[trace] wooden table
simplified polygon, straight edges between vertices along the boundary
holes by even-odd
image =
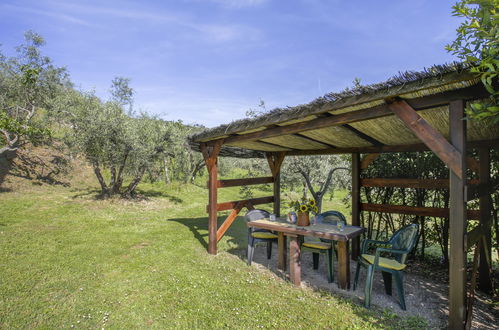
[[[365,230],[365,228],[354,226],[345,226],[344,231],[339,231],[336,226],[324,224],[318,224],[304,227],[286,222],[285,218],[279,218],[275,221],[271,221],[267,219],[262,219],[248,222],[248,226],[256,228],[267,229],[278,233],[278,268],[282,270],[286,270],[286,241],[285,236],[289,237],[289,248],[290,254],[289,258],[291,282],[298,286],[301,284],[300,240],[298,236],[309,236],[338,241],[338,286],[343,289],[350,289],[350,283],[349,240],[362,234]]]

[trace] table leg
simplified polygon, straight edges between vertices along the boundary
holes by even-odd
[[[339,288],[344,289],[350,289],[350,269],[349,250],[349,246],[348,241],[338,241],[338,269],[339,275],[338,282]]]
[[[286,256],[287,252],[286,245],[286,237],[283,232],[278,232],[278,269],[285,271],[286,269]]]
[[[289,236],[290,242],[289,241],[290,253],[290,279],[293,284],[297,286],[301,286],[301,272],[300,251],[300,247],[299,240],[297,236]]]

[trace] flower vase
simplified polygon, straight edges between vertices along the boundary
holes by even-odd
[[[300,226],[309,226],[310,224],[309,213],[307,212],[298,212],[297,215],[297,225]]]

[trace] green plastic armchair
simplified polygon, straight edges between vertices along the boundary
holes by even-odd
[[[303,252],[307,251],[313,253],[313,269],[317,270],[319,263],[319,258],[320,254],[327,254],[328,274],[328,282],[331,283],[334,281],[334,274],[335,242],[330,240],[324,239],[318,240],[307,240],[301,243],[301,249]],[[337,211],[327,211],[317,215],[316,219],[316,223],[328,224],[331,225],[336,226],[338,221],[343,221],[346,225],[346,219],[342,213]]]
[[[254,249],[256,245],[262,243],[266,244],[267,248],[267,259],[271,259],[272,249],[272,243],[277,242],[278,236],[269,230],[250,227],[248,227],[248,236],[247,257],[247,261],[248,265],[251,265],[253,258],[254,253]],[[264,210],[259,209],[255,209],[249,211],[245,216],[245,220],[248,222],[257,220],[265,218],[269,218],[270,213]]]
[[[391,237],[389,241],[363,240],[361,248],[361,254],[358,260],[353,289],[355,290],[357,286],[361,267],[367,267],[367,272],[365,290],[365,307],[369,309],[371,300],[372,284],[375,270],[380,270],[382,273],[385,287],[385,291],[388,295],[392,295],[392,275],[395,279],[399,298],[399,302],[402,310],[406,310],[403,283],[403,278],[408,254],[412,251],[415,246],[417,239],[419,226],[416,224],[410,224],[400,229]],[[375,254],[369,254],[368,251],[370,247],[375,247]]]

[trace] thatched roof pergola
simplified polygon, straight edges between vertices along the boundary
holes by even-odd
[[[466,252],[472,246],[478,243],[482,252],[480,260],[480,281],[490,281],[490,274],[486,272],[490,263],[485,256],[490,248],[483,245],[490,241],[491,214],[490,191],[494,188],[490,182],[490,148],[499,148],[499,125],[486,125],[478,122],[463,120],[466,103],[472,101],[489,97],[479,78],[462,64],[455,64],[434,66],[421,72],[410,72],[402,73],[382,83],[348,89],[339,93],[330,93],[307,104],[275,110],[256,118],[244,119],[203,131],[189,137],[190,148],[202,152],[209,172],[209,204],[207,208],[209,215],[209,253],[216,254],[218,242],[243,208],[252,208],[256,204],[274,203],[274,213],[280,214],[280,190],[279,177],[280,167],[286,155],[352,154],[352,225],[360,225],[360,211],[373,211],[431,216],[450,217],[450,311],[449,324],[451,328],[463,328],[470,313],[466,304]],[[450,168],[450,179],[446,186],[450,189],[450,209],[386,205],[362,204],[359,187],[367,184],[360,180],[361,165],[360,154],[432,150]],[[217,180],[217,156],[250,157],[267,158],[272,173],[272,177],[229,180]],[[230,186],[267,183],[274,183],[274,196],[221,203],[217,203],[217,189]],[[471,162],[473,170],[479,172],[480,187],[473,187],[466,183],[467,148],[478,148],[480,157],[479,163]],[[406,179],[378,179],[369,183],[387,186],[407,187]],[[423,180],[416,180],[410,183],[412,187],[434,189],[443,185]],[[480,211],[466,212],[466,201],[480,197]],[[466,222],[468,218],[480,219],[480,226],[466,234]],[[217,211],[232,210],[223,224],[217,228]],[[359,242],[355,239],[352,244],[352,258],[356,258],[359,252]]]

